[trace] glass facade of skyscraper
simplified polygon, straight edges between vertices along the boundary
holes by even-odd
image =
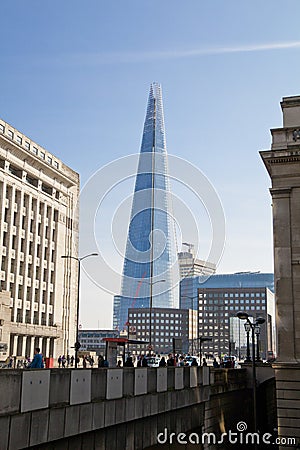
[[[151,302],[153,307],[159,307],[170,308],[176,306],[174,287],[178,278],[177,252],[175,242],[175,226],[172,213],[169,182],[167,170],[167,158],[162,98],[160,85],[153,83],[150,90],[135,186],[123,270],[121,296],[116,297],[114,311],[114,323],[119,329],[123,329],[128,319],[128,308],[149,308]]]

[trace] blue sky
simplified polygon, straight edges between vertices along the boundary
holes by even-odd
[[[85,3],[74,0],[44,2],[32,1],[8,1],[1,5],[1,25],[0,29],[1,61],[0,79],[1,99],[0,116],[55,154],[79,173],[83,184],[99,168],[113,160],[139,151],[149,85],[153,80],[162,83],[168,152],[186,159],[203,171],[217,191],[224,208],[226,220],[226,246],[218,271],[229,272],[248,270],[273,271],[271,201],[268,190],[270,182],[257,151],[270,148],[270,128],[281,127],[282,121],[279,102],[283,96],[300,95],[300,58],[299,1],[255,0],[251,2],[212,0],[208,2],[192,1],[112,1],[90,0]],[[81,321],[84,327],[111,327],[112,298],[83,276],[81,302]],[[127,192],[133,188],[128,183]]]

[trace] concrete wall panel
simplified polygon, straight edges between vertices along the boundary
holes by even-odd
[[[190,367],[190,386],[191,388],[196,387],[197,387],[198,380],[197,379],[197,367]]]
[[[50,441],[60,439],[64,437],[65,415],[65,408],[50,408],[49,420],[48,437],[48,441]]]
[[[63,369],[52,369],[50,373],[50,399],[49,397],[50,406],[55,405],[65,405],[69,404],[70,398],[70,382],[71,370]]]
[[[105,399],[106,397],[106,384],[107,370],[103,368],[99,368],[101,369],[93,369],[92,372],[92,401]]]
[[[6,450],[8,447],[9,427],[10,421],[10,417],[8,416],[3,416],[5,417],[0,417],[0,437],[1,435],[0,442],[0,450]]]
[[[1,370],[0,373],[0,414],[19,412],[20,402],[20,396],[22,380],[20,371],[14,370]]]
[[[30,446],[33,446],[47,442],[48,427],[49,419],[49,410],[43,410],[41,411],[36,411],[32,412],[31,418],[30,441]]]
[[[203,386],[205,386],[209,385],[210,381],[209,371],[209,367],[205,366],[203,367],[202,368],[202,378]]]
[[[72,370],[71,373],[70,401],[70,405],[80,404],[83,403],[87,403],[91,401],[91,370],[77,369],[79,370]]]
[[[167,391],[167,368],[157,368],[157,392],[162,392]]]
[[[32,414],[28,413],[21,414],[15,415],[11,417],[11,429],[9,439],[9,450],[16,450],[26,448],[29,446],[29,439],[30,425],[31,415]]]
[[[108,369],[107,372],[107,386],[106,397],[108,400],[112,399],[121,398],[123,394],[123,369]]]
[[[76,406],[72,406],[66,407],[65,424],[65,430],[64,435],[67,436],[77,435],[79,431],[80,410],[80,406],[78,405],[74,405]]]
[[[179,390],[184,388],[184,372],[183,368],[176,368],[175,371],[175,390]]]
[[[33,410],[47,408],[49,405],[50,379],[50,370],[32,370],[28,371],[24,371],[22,375],[22,382],[21,405],[21,412],[31,411]]]
[[[134,391],[134,395],[139,395],[146,394],[147,392],[147,368],[141,368],[137,370],[135,370],[135,376]]]

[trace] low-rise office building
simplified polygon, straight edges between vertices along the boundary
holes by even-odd
[[[81,345],[80,351],[85,351],[96,352],[97,355],[105,355],[106,344],[103,340],[103,338],[115,338],[119,337],[119,332],[116,330],[109,330],[91,329],[83,330],[83,329],[79,331],[79,341]]]
[[[173,351],[174,340],[175,338],[176,351],[186,353],[191,350],[193,337],[196,338],[197,334],[196,326],[194,329],[192,324],[196,325],[197,316],[195,311],[172,308],[155,308],[151,309],[151,325],[150,322],[150,308],[130,308],[128,312],[129,320],[128,319],[129,337],[134,339],[148,342],[148,344],[131,344],[131,351],[134,353],[147,353],[149,349],[150,340],[152,345],[152,351],[157,354],[167,354]]]
[[[251,318],[262,317],[267,321],[261,326],[260,343],[260,356],[266,359],[268,350],[276,353],[275,307],[274,294],[274,274],[239,272],[241,273],[213,275],[207,279],[207,277],[190,277],[181,281],[180,292],[180,308],[192,307],[198,311],[198,338],[208,338],[212,340],[202,341],[202,352],[221,357],[226,354],[233,354],[244,357],[246,352],[246,336],[243,324],[236,316],[239,311],[246,311]]]

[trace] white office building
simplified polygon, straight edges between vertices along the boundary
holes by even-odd
[[[71,347],[75,341],[77,289],[77,260],[61,259],[62,255],[78,256],[78,217],[76,212],[79,190],[79,175],[42,147],[4,121],[0,120],[0,345],[0,361],[9,355],[18,357],[33,356],[34,347],[39,346],[46,357],[72,353]]]

